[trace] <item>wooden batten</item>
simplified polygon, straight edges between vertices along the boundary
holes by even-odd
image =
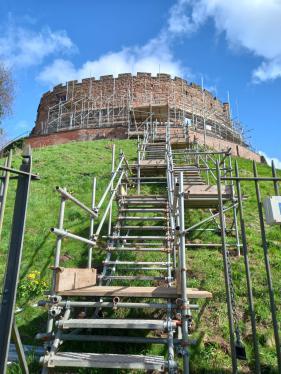
[[[62,292],[73,291],[78,289],[82,289],[86,287],[90,287],[96,285],[96,281],[97,275],[96,269],[92,268],[91,269],[85,268],[65,268],[61,267],[56,269],[56,284],[55,291],[59,293]]]
[[[153,298],[177,298],[180,296],[180,292],[174,287],[143,287],[109,286],[90,286],[79,289],[64,291],[59,292],[60,295],[71,296],[88,296],[95,297],[93,296],[114,297],[116,296],[121,297],[130,297]],[[193,288],[187,288],[187,295],[189,299],[193,299],[212,298],[212,294],[210,292]]]

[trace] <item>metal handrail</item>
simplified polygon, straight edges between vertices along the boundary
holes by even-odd
[[[72,195],[65,189],[62,188],[58,186],[56,187],[56,191],[60,193],[66,200],[69,200],[73,202],[78,206],[91,215],[91,216],[96,217],[98,216],[97,210],[95,208],[93,209],[89,208],[79,200]]]

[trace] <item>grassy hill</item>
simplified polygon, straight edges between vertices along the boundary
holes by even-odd
[[[33,338],[36,333],[45,331],[46,323],[46,311],[33,306],[43,296],[45,281],[49,284],[51,272],[48,268],[53,264],[55,237],[49,230],[51,226],[56,226],[58,215],[60,196],[55,190],[55,186],[67,187],[69,191],[90,206],[92,179],[97,176],[97,199],[99,199],[110,177],[112,141],[104,140],[92,142],[73,143],[33,150],[33,171],[40,174],[41,180],[32,182],[28,211],[23,257],[21,269],[20,293],[18,299],[18,306],[24,309],[16,317],[24,343],[34,344]],[[204,305],[201,313],[194,312],[194,337],[198,337],[198,345],[191,349],[191,363],[192,373],[217,373],[230,372],[229,344],[222,257],[218,250],[203,248],[187,251],[188,267],[188,282],[190,287],[197,287],[213,292],[213,299]],[[266,281],[254,188],[254,184],[244,182],[243,191],[248,197],[245,206],[246,225],[249,242],[250,262],[252,274],[262,363],[264,373],[273,373],[276,360]],[[236,288],[237,312],[247,350],[248,360],[240,364],[241,372],[250,373],[253,367],[252,357],[250,321],[246,305],[246,288],[243,259],[232,256],[234,284]],[[267,228],[268,240],[273,278],[276,294],[276,303],[280,306],[281,280],[280,282],[281,255],[280,248],[281,232],[279,227]],[[6,254],[9,238],[15,188],[15,182],[11,181],[0,250],[0,284],[5,268]],[[77,207],[68,202],[65,217],[65,227],[74,233],[86,236],[88,232],[89,218]],[[67,266],[86,265],[87,246],[70,240],[65,239],[62,254],[68,255]],[[136,155],[136,142],[129,140],[114,141],[118,150],[123,149],[128,159],[133,160]],[[207,232],[200,237],[191,237],[198,242],[203,241],[220,243],[220,235]],[[246,160],[238,159],[241,175],[252,175],[252,163]],[[34,276],[37,280],[36,270],[40,273],[38,280],[39,286],[32,291],[26,286]],[[272,185],[265,182],[262,186],[262,196],[274,194]],[[271,171],[266,165],[259,165],[258,170],[261,175],[269,175]],[[188,222],[195,222],[203,213],[187,214]],[[104,252],[97,249],[93,255],[96,263],[103,258]],[[13,166],[18,167],[21,159],[19,151],[14,159]],[[20,373],[19,369],[14,365],[9,372]],[[161,348],[153,348],[153,353],[161,353]],[[38,369],[35,364],[33,373],[37,373]],[[278,314],[279,321],[281,316],[279,307]],[[142,353],[151,352],[149,348]]]

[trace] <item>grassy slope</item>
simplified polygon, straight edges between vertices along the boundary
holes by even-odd
[[[44,278],[51,279],[48,267],[52,265],[55,237],[49,233],[49,228],[56,225],[59,206],[59,195],[53,190],[56,185],[67,187],[69,191],[86,203],[90,203],[92,179],[94,175],[98,177],[97,194],[99,198],[106,185],[110,174],[111,142],[103,140],[94,142],[72,143],[35,150],[33,154],[33,170],[41,175],[41,181],[32,181],[21,275],[23,279],[31,270],[39,270]],[[222,258],[218,251],[203,248],[199,250],[191,250],[187,253],[189,269],[189,285],[202,288],[213,292],[214,299],[204,306],[203,313],[194,313],[194,335],[200,337],[198,346],[192,349],[191,372],[214,372],[221,373],[230,368],[230,360],[228,354],[228,330],[223,275]],[[249,242],[250,258],[255,298],[263,367],[265,373],[273,372],[275,361],[274,343],[266,289],[266,281],[254,189],[254,184],[244,183],[243,190],[249,197],[245,204],[246,225]],[[243,259],[232,257],[233,267],[233,275],[237,293],[237,310],[250,362],[241,364],[241,371],[251,373],[250,323],[246,305],[246,292]],[[25,342],[31,343],[36,332],[45,330],[46,312],[31,306],[34,300],[20,302],[25,310],[16,317]],[[280,228],[267,228],[270,254],[277,304],[280,305],[280,255],[279,245],[281,237]],[[78,208],[69,203],[66,210],[66,227],[77,234],[87,235],[88,225],[88,217]],[[0,252],[0,274],[3,273],[11,219],[14,183],[11,183]],[[73,256],[66,266],[86,264],[87,247],[65,239],[63,251]],[[122,148],[130,160],[135,157],[135,141],[116,141],[117,149]],[[239,159],[241,175],[251,175],[251,162]],[[205,241],[220,242],[220,237],[216,234],[204,233]],[[273,187],[265,183],[262,188],[263,196],[273,193]],[[267,166],[259,165],[260,175],[267,175],[271,172]],[[189,215],[187,211],[187,217],[190,222],[196,222],[199,213]],[[104,256],[103,252],[96,251],[96,262]],[[21,158],[17,156],[13,166],[18,166]]]

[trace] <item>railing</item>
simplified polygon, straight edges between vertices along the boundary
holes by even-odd
[[[190,308],[186,290],[187,284],[186,269],[185,246],[185,236],[184,211],[184,197],[183,174],[181,171],[179,174],[179,180],[177,181],[174,174],[174,168],[171,144],[170,123],[168,121],[166,128],[166,148],[165,157],[167,168],[166,172],[167,180],[168,201],[169,211],[169,221],[170,225],[168,234],[171,238],[171,242],[173,258],[173,267],[177,275],[177,285],[180,289],[181,296],[180,300],[181,304],[181,319],[182,323],[180,328],[182,337],[181,349],[181,353],[183,360],[184,373],[189,373],[189,356],[187,346],[189,337],[188,326],[191,314],[191,308]]]
[[[141,161],[145,159],[146,153],[146,149],[149,142],[153,142],[154,141],[156,129],[157,129],[153,123],[146,123],[145,126],[143,134],[143,138],[141,140],[138,136],[138,140],[137,161],[137,193],[140,194],[140,181],[141,177],[140,173],[141,167]]]
[[[115,197],[121,186],[121,183],[124,178],[128,183],[128,174],[132,173],[125,155],[121,151],[119,163],[116,168],[114,167],[115,161],[115,147],[112,148],[112,161],[111,178],[97,205],[95,202],[96,198],[96,179],[93,180],[92,196],[91,207],[89,207],[71,194],[65,188],[57,187],[56,190],[61,196],[61,201],[58,225],[59,226],[51,228],[51,232],[57,236],[54,267],[55,271],[60,266],[60,256],[63,237],[66,237],[89,245],[88,256],[88,268],[91,268],[92,264],[92,253],[93,247],[95,247],[100,236],[106,220],[108,217],[108,227],[107,231],[111,232],[113,202]],[[90,216],[90,224],[89,237],[87,238],[71,233],[64,228],[64,218],[65,206],[67,199],[80,208]],[[99,221],[96,230],[94,230],[94,226],[95,222],[99,217]],[[55,273],[54,271],[53,285],[53,291],[55,284]]]

